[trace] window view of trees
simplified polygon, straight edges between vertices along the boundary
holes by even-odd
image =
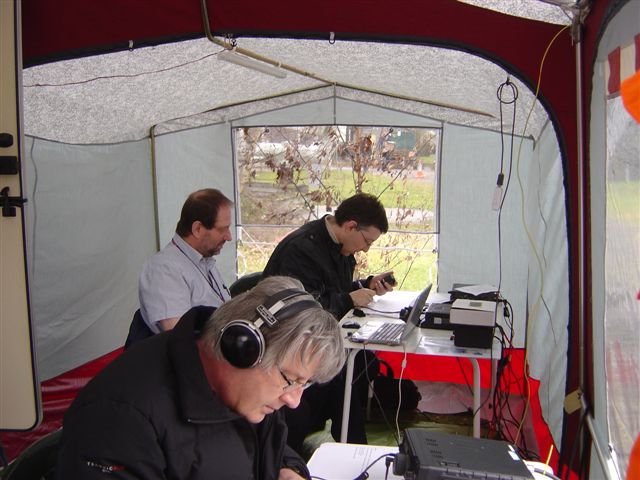
[[[235,129],[235,147],[240,197],[238,235],[239,275],[262,270],[278,241],[302,224],[331,212],[341,201],[357,192],[365,192],[378,196],[386,209],[391,231],[376,242],[367,254],[358,256],[357,274],[363,275],[393,269],[402,290],[421,290],[427,282],[436,282],[437,264],[437,152],[440,135],[438,130],[415,128],[344,126],[309,126],[305,127],[264,127]]]

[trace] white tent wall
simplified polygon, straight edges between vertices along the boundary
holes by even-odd
[[[500,167],[501,149],[500,133],[451,125],[445,125],[441,152],[440,219],[438,281],[439,291],[448,291],[454,283],[489,284],[499,287],[503,295],[514,308],[514,345],[520,348],[524,346],[525,332],[527,277],[527,263],[523,255],[526,250],[526,240],[520,215],[521,195],[513,172],[507,189],[509,168],[515,169],[515,157],[513,167],[509,166],[509,136],[505,135],[504,169],[505,177],[503,188],[506,194],[501,213],[492,209],[492,200]],[[533,141],[526,139],[519,159],[526,164],[531,162]]]
[[[528,165],[522,164],[519,170],[528,170],[528,181],[522,184],[526,187],[526,204],[523,209],[526,225],[529,257],[527,299],[527,341],[529,352],[536,352],[527,357],[531,377],[540,380],[538,395],[543,415],[556,443],[560,444],[563,417],[562,412],[565,393],[567,362],[568,336],[567,324],[569,316],[568,247],[565,196],[562,165],[555,133],[549,122],[543,132],[534,150],[532,160]],[[514,187],[519,188],[517,182]]]
[[[568,282],[568,254],[564,178],[557,140],[551,124],[547,125],[535,146],[530,139],[515,138],[511,178],[500,219],[501,228],[502,276],[499,271],[498,212],[491,210],[491,201],[500,169],[500,137],[498,133],[449,125],[444,126],[442,149],[438,283],[441,291],[447,290],[455,282],[500,285],[501,292],[514,308],[514,346],[521,348],[527,343],[528,350],[537,353],[527,357],[533,378],[540,380],[540,402],[544,417],[555,440],[559,444],[562,432],[562,409],[566,377],[568,333],[567,327],[569,305]],[[509,173],[509,137],[505,136],[505,174]],[[539,294],[544,287],[544,298]]]
[[[27,136],[24,151],[27,201],[27,246],[30,259],[31,305],[36,334],[36,350],[40,380],[46,380],[109,352],[123,344],[133,314],[137,308],[137,277],[143,261],[154,252],[155,234],[148,141],[131,142],[113,145],[83,146],[62,144]]]
[[[230,199],[235,202],[233,153],[231,143],[231,134],[227,122],[205,127],[186,130],[156,137],[155,150],[156,176],[158,203],[158,216],[160,248],[164,247],[173,236],[183,203],[191,192],[203,188],[217,188]],[[234,241],[227,243],[215,260],[227,286],[236,279],[236,245]],[[235,221],[230,228],[233,232],[235,228]]]

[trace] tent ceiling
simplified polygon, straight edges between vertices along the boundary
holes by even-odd
[[[25,132],[29,135],[69,143],[110,143],[145,138],[153,125],[211,110],[225,108],[225,121],[246,114],[246,102],[280,96],[284,94],[327,85],[322,81],[290,72],[284,80],[216,59],[221,47],[205,39],[199,39],[34,66],[23,71]],[[516,133],[522,133],[528,117],[526,135],[536,137],[547,119],[545,110],[538,104],[529,118],[529,110],[534,100],[532,92],[502,68],[484,59],[454,50],[416,45],[365,42],[279,39],[243,38],[238,41],[238,46],[340,85],[349,86],[352,97],[432,117],[443,121],[496,129],[500,128],[500,109],[496,95],[497,87],[509,77],[519,89]],[[253,106],[248,113],[272,108],[270,102],[262,102],[262,106]],[[504,122],[510,129],[511,110],[506,110]]]
[[[524,18],[550,23],[562,25],[566,25],[570,24],[576,2],[572,0],[458,0],[458,1],[503,13]]]

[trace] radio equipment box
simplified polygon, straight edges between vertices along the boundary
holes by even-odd
[[[493,336],[496,320],[497,302],[467,299],[458,299],[453,302],[450,312],[450,322],[454,332],[454,345],[462,347],[485,348],[490,348],[493,341]]]
[[[533,480],[534,476],[513,446],[504,441],[469,437],[419,428],[409,428],[404,431],[404,437],[393,463],[393,473],[406,479],[422,480]]]
[[[429,303],[425,306],[424,313],[424,319],[420,325],[421,328],[427,328],[453,330],[450,322],[450,317],[451,303]]]

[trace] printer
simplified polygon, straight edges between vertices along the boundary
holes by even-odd
[[[494,328],[496,324],[497,302],[493,301],[473,299],[460,298],[455,300],[451,306],[449,321],[453,331],[454,339],[454,345],[461,347],[484,348],[491,348],[494,334]]]

